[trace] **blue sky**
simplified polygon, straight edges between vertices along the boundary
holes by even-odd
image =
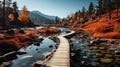
[[[61,18],[67,17],[69,15],[77,11],[82,9],[83,5],[84,6],[87,8],[90,2],[96,3],[96,0],[14,0],[12,1],[16,1],[18,5],[19,9],[23,9],[22,8],[25,4],[26,6],[28,9],[28,10],[33,11],[33,10],[37,10],[43,13],[48,15],[59,16]]]

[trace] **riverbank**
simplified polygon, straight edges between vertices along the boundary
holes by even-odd
[[[120,62],[118,61],[120,58],[119,59],[120,55],[119,53],[120,51],[120,40],[116,39],[118,40],[112,40],[112,42],[109,41],[111,40],[107,40],[103,38],[97,38],[97,39],[82,31],[78,31],[80,32],[76,32],[76,35],[69,39],[69,41],[71,45],[71,67],[89,67],[87,66],[92,67],[99,67],[103,66],[104,67],[109,66],[109,67],[113,66],[112,67],[116,65],[117,66],[119,66],[120,64]]]
[[[25,47],[31,44],[31,43],[40,41],[42,39],[38,39],[38,36],[43,35],[41,36],[47,35],[45,36],[49,36],[49,34],[56,34],[60,32],[59,30],[52,28],[44,28],[38,29],[32,28],[34,29],[13,29],[5,30],[1,30],[0,35],[0,51],[4,51],[2,52],[5,53],[15,50],[15,51],[23,47]]]

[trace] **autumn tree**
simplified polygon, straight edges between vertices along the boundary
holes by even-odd
[[[19,13],[18,15],[17,8],[18,10],[17,3],[18,2],[13,2],[12,4],[12,8],[11,6],[12,10],[10,10],[10,12],[8,16],[10,24],[12,25],[10,26],[20,26],[21,25],[18,19]]]
[[[29,23],[29,18],[28,20],[29,13],[26,7],[27,6],[24,6],[21,11],[18,19],[24,24],[27,25],[25,24]]]
[[[93,15],[92,14],[94,11],[94,6],[92,2],[91,1],[89,7],[88,11],[89,15]]]

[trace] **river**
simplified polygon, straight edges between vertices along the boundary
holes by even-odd
[[[44,61],[46,59],[46,55],[51,52],[51,51],[55,49],[56,44],[56,40],[55,39],[51,39],[51,36],[45,37],[44,37],[40,35],[38,38],[39,40],[39,38],[43,38],[43,41],[36,43],[34,43],[26,47],[21,48],[19,51],[22,52],[26,52],[26,54],[19,54],[21,55],[18,54],[14,57],[13,58],[11,61],[3,62],[3,66],[4,66],[7,65],[5,66],[16,67],[32,67],[33,63],[37,61],[41,61],[39,60]],[[53,35],[55,36],[62,35],[66,34],[66,31],[70,31],[70,29],[69,28],[65,28],[57,27],[57,29],[58,29],[62,32],[58,34]],[[39,29],[43,27],[41,27],[36,27],[36,29]],[[26,28],[29,29],[35,29],[33,28]],[[54,26],[53,28],[55,28]],[[22,29],[24,29],[23,27]]]

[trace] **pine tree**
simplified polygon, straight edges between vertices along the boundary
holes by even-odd
[[[115,9],[117,9],[116,15],[118,16],[118,12],[119,14],[118,10],[120,7],[120,0],[112,0],[112,4],[115,4],[111,6]]]
[[[85,14],[86,10],[84,6],[82,9],[82,17],[85,17]]]
[[[111,6],[112,8],[111,2],[112,4],[111,0],[108,0],[108,5],[109,15],[109,19],[111,23],[111,13],[112,9]]]
[[[56,15],[55,20],[55,22],[58,23],[61,21],[59,19]]]
[[[7,0],[6,3],[7,7],[10,7],[12,3],[12,0]]]
[[[3,22],[2,20],[2,26],[5,27],[6,27],[6,23],[5,16],[6,16],[5,9],[5,5],[6,1],[5,3],[6,0],[3,0],[3,15],[2,13],[3,17],[2,15],[3,20],[2,18]]]
[[[13,11],[16,12],[18,8],[17,3],[18,2],[13,2],[12,8],[13,6]]]
[[[13,7],[13,13],[15,20],[18,20],[18,15],[19,17],[17,10],[18,9],[17,2],[13,2],[12,9]]]
[[[104,13],[103,6],[103,0],[98,0],[98,7],[97,5],[98,11],[98,15],[103,14]]]
[[[109,23],[111,22],[111,13],[112,7],[111,9],[112,5],[111,6],[112,1],[110,0],[103,0],[103,7],[106,13],[108,13],[109,19],[110,20]]]
[[[0,25],[2,21],[2,1],[0,1]]]
[[[89,9],[88,8],[89,15],[93,15],[92,14],[94,11],[94,6],[92,2],[90,2]]]

